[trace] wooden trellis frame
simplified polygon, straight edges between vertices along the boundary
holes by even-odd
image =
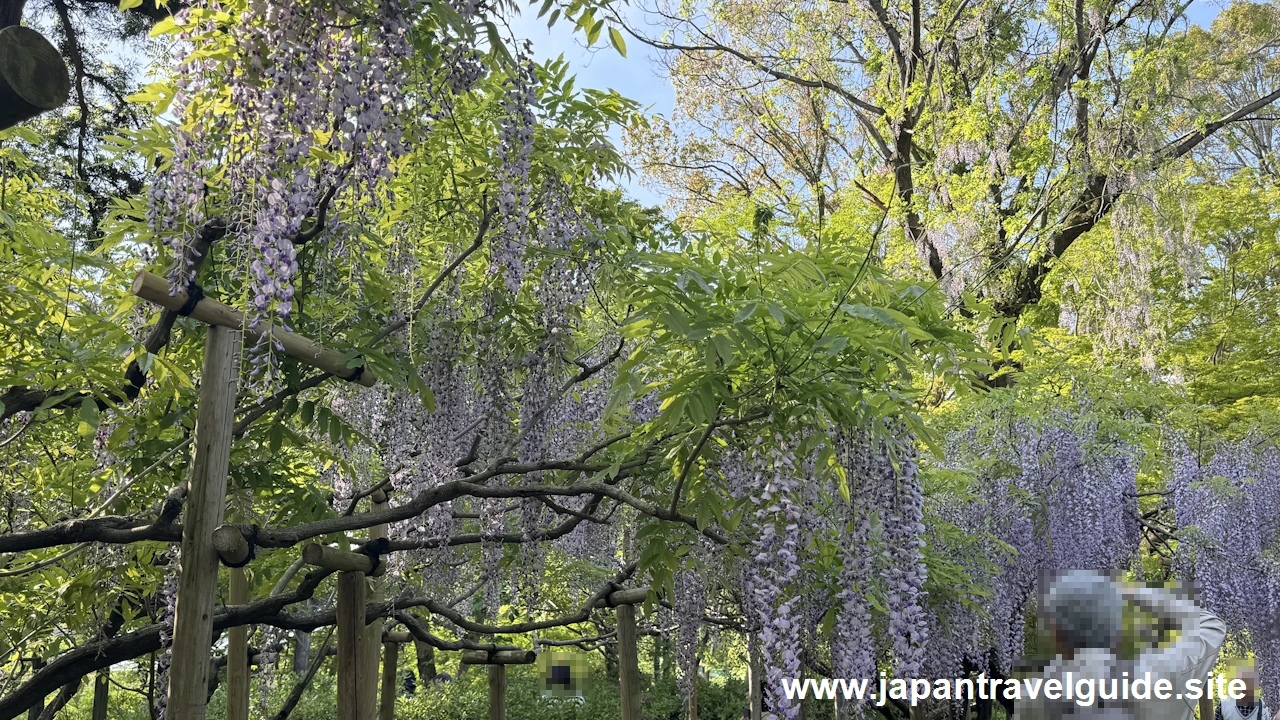
[[[352,369],[346,365],[343,354],[326,348],[318,342],[274,325],[264,329],[248,328],[243,313],[213,298],[205,296],[190,310],[190,316],[201,322],[214,326],[242,329],[247,340],[254,343],[266,332],[284,348],[285,354],[320,370],[340,378],[349,379],[365,387],[373,387],[379,379],[369,367]],[[132,294],[171,311],[180,311],[187,303],[189,296],[185,290],[170,295],[170,285],[167,280],[144,270],[136,275],[131,287]]]
[[[240,350],[246,336],[255,341],[268,331],[288,355],[328,373],[371,388],[379,379],[370,369],[348,367],[341,354],[300,335],[272,326],[261,332],[245,328],[244,315],[213,298],[202,297],[189,307],[187,291],[170,294],[168,281],[142,270],[132,283],[132,294],[172,311],[181,311],[208,325],[195,436],[195,452],[188,484],[167,707],[172,716],[190,720],[204,720],[207,697],[213,610],[219,559],[239,567],[249,560],[251,549],[244,537],[221,528],[226,502],[226,487],[234,425]],[[348,709],[342,720],[356,720],[361,707],[355,704],[360,694],[359,651],[364,642],[366,575],[375,574],[373,558],[312,544],[304,550],[304,558],[339,572],[339,704]],[[247,720],[248,695],[247,628],[239,627],[231,629],[228,674],[229,720]],[[246,604],[249,589],[242,569],[232,569],[229,603]],[[359,629],[342,644],[344,633],[351,635],[355,621]]]

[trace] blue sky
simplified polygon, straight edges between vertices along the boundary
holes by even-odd
[[[517,38],[532,40],[536,61],[550,60],[563,54],[577,78],[577,86],[581,88],[613,89],[638,102],[650,113],[669,115],[675,101],[675,91],[657,63],[657,52],[629,37],[627,58],[622,57],[609,45],[604,33],[595,48],[587,49],[582,35],[574,35],[571,24],[563,21],[548,29],[545,18],[536,18],[539,2],[526,8],[523,14],[510,20],[510,27]],[[1227,0],[1194,0],[1186,13],[1192,23],[1207,26],[1226,4]],[[624,185],[633,197],[645,204],[660,204],[660,197],[634,180]]]

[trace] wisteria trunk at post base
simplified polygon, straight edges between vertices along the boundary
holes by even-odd
[[[169,716],[186,720],[202,720],[205,716],[212,631],[212,614],[216,592],[219,561],[213,545],[213,533],[223,520],[235,405],[241,332],[230,328],[209,326],[207,332],[195,435],[195,447],[184,516],[180,566],[166,710]]]
[[[620,677],[621,707],[621,720],[640,720],[640,682],[634,605],[622,605],[617,607],[618,659]]]
[[[492,664],[488,666],[489,682],[489,720],[506,720],[507,716],[506,709],[506,703],[507,675],[506,666],[501,664]]]
[[[435,679],[437,672],[435,662],[435,649],[427,643],[415,639],[414,643],[417,668],[418,668],[419,682],[424,685]]]
[[[337,672],[338,677],[337,690],[338,720],[360,720],[361,661],[363,641],[365,637],[366,581],[364,573],[356,571],[341,571],[338,576],[336,617],[338,641]]]

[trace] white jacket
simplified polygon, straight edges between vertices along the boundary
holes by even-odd
[[[1166,646],[1146,649],[1131,663],[1121,663],[1134,679],[1149,673],[1152,684],[1161,679],[1170,680],[1174,694],[1167,700],[1155,699],[1130,701],[1125,712],[1135,720],[1193,720],[1197,700],[1177,697],[1183,692],[1187,680],[1197,678],[1204,683],[1207,675],[1214,667],[1226,633],[1225,625],[1219,618],[1190,601],[1167,590],[1143,587],[1123,590],[1128,600],[1161,619],[1173,622],[1179,638]],[[1086,649],[1079,652],[1070,660],[1057,659],[1045,669],[1042,677],[1062,680],[1068,671],[1072,678],[1116,678],[1117,658],[1107,650]],[[1015,708],[1015,720],[1047,720],[1051,706],[1046,700],[1018,702]],[[1078,707],[1075,711],[1086,717],[1099,715],[1099,711]]]

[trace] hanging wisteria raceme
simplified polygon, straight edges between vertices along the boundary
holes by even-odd
[[[513,295],[518,292],[525,276],[525,254],[530,244],[529,220],[530,204],[530,175],[534,136],[537,79],[532,62],[519,62],[518,71],[508,78],[499,135],[499,186],[497,202],[499,225],[498,237],[492,243],[490,273],[501,274],[505,288]]]
[[[983,609],[985,627],[976,627],[970,635],[984,645],[966,648],[965,657],[948,658],[949,664],[968,661],[980,668],[1008,673],[1023,650],[1026,611],[1040,577],[1047,572],[1071,569],[1121,569],[1129,567],[1140,543],[1136,498],[1138,451],[1113,433],[1104,433],[1092,416],[1092,403],[1080,398],[1035,420],[996,412],[990,424],[969,429],[950,438],[943,468],[973,474],[972,498],[938,498],[933,501],[950,523],[978,538],[988,533],[992,539],[981,552],[964,553],[994,563],[994,571],[969,562],[965,565],[973,578],[987,578],[993,587],[989,598],[971,600]],[[985,668],[987,658],[1000,665],[996,668]],[[939,618],[945,627],[954,622],[949,618]]]
[[[793,612],[794,599],[784,589],[793,584],[801,573],[800,521],[801,509],[792,498],[799,486],[796,458],[780,434],[774,446],[767,450],[757,447],[755,460],[761,464],[760,483],[754,490],[753,499],[758,508],[755,519],[759,534],[752,546],[747,592],[752,596],[750,605],[760,629],[759,635],[765,667],[765,680],[770,690],[767,695],[767,719],[772,720],[794,720],[799,717],[799,705],[791,701],[783,691],[783,680],[801,678],[800,626]]]
[[[1248,646],[1258,658],[1260,680],[1265,697],[1276,697],[1280,690],[1280,594],[1280,563],[1275,555],[1280,546],[1280,449],[1261,438],[1248,437],[1235,444],[1221,443],[1212,448],[1211,456],[1200,458],[1183,438],[1174,436],[1168,444],[1172,476],[1170,487],[1179,531],[1178,564],[1201,591],[1200,601],[1224,620],[1232,633],[1247,633]]]
[[[833,665],[837,677],[874,679],[876,671],[874,639],[870,601],[874,577],[874,569],[871,553],[871,511],[863,501],[868,490],[868,459],[864,445],[854,443],[848,433],[842,433],[839,442],[839,460],[844,468],[850,496],[845,517],[846,535],[842,545],[842,563],[839,584],[841,589],[837,596],[839,603],[831,644]],[[843,710],[847,716],[852,708],[846,703]]]
[[[182,122],[176,129],[172,165],[150,190],[148,214],[155,232],[174,246],[173,293],[193,282],[188,248],[198,227],[214,212],[224,216],[230,230],[226,243],[247,288],[250,326],[276,321],[288,326],[293,304],[298,247],[322,220],[332,234],[344,226],[334,198],[343,192],[359,193],[359,213],[376,213],[394,162],[405,151],[400,119],[408,78],[403,63],[410,55],[410,9],[396,0],[380,0],[357,10],[325,0],[304,4],[255,0],[231,24],[193,23],[191,16],[207,17],[230,9],[216,0],[207,0],[177,15],[190,51],[176,64],[177,88],[171,110]],[[269,387],[277,379],[267,335],[253,355],[256,376]]]
[[[689,698],[693,690],[697,672],[699,645],[699,633],[703,616],[707,606],[706,589],[699,571],[695,570],[683,570],[675,574],[674,585],[676,618],[678,623],[677,636],[677,661],[680,672],[678,679],[679,689],[682,697]]]
[[[870,490],[884,512],[882,516],[883,533],[886,545],[885,566],[881,570],[885,583],[885,601],[889,617],[889,629],[898,677],[918,677],[923,659],[923,652],[928,630],[924,606],[925,596],[924,586],[927,576],[923,558],[923,499],[912,443],[902,442],[896,468],[887,443],[873,443],[872,471],[868,477],[875,485]]]

